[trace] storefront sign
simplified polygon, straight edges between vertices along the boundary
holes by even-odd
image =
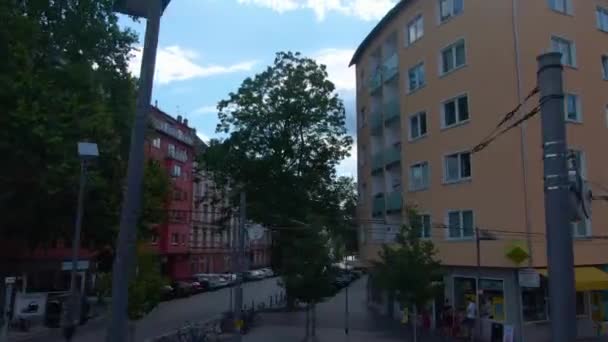
[[[504,325],[503,334],[503,342],[513,342],[514,340],[514,327],[510,325]]]
[[[45,310],[47,299],[47,293],[24,293],[18,292],[15,297],[14,311],[16,317],[31,317],[42,316],[45,314]]]
[[[6,277],[5,280],[5,284],[14,284],[16,280],[16,277]]]
[[[536,288],[540,287],[540,276],[538,272],[534,269],[530,268],[520,269],[518,272],[519,285],[522,287]]]

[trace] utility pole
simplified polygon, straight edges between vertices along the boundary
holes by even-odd
[[[345,334],[348,335],[349,333],[349,290],[348,292],[349,288],[348,285],[345,289]]]
[[[243,291],[242,286],[244,274],[244,258],[246,226],[246,195],[243,190],[240,194],[240,216],[238,238],[238,248],[236,261],[237,269],[237,279],[235,287],[235,324],[238,329],[235,338],[235,342],[242,342],[242,337],[241,333],[243,326],[242,308],[243,304]]]
[[[574,275],[574,264],[572,230],[569,220],[573,209],[569,200],[570,192],[570,185],[567,166],[567,151],[563,83],[563,67],[561,61],[561,53],[554,52],[538,56],[538,84],[541,96],[541,116],[544,170],[544,181],[546,234],[549,281],[549,295],[552,342],[570,342],[576,339],[576,310]]]
[[[112,310],[106,338],[106,342],[123,342],[127,340],[129,319],[127,315],[128,301],[128,284],[133,273],[135,264],[137,235],[137,225],[141,204],[144,157],[144,147],[147,124],[147,118],[150,106],[156,60],[160,23],[163,8],[160,0],[153,0],[148,3],[148,12],[144,45],[137,97],[136,110],[130,145],[127,175],[127,186],[121,213],[117,249],[112,272]]]

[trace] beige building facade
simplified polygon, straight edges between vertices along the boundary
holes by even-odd
[[[548,51],[563,52],[567,138],[574,157],[573,164],[597,195],[607,194],[608,182],[608,0],[402,0],[390,11],[363,41],[353,57],[357,76],[359,215],[362,259],[375,259],[382,244],[391,242],[403,221],[405,205],[416,205],[424,228],[422,234],[436,243],[441,261],[446,268],[445,297],[458,310],[478,285],[488,307],[486,336],[492,322],[515,328],[517,338],[538,341],[548,338],[546,286],[547,278],[541,275],[541,285],[536,288],[520,287],[520,268],[531,268],[542,274],[547,266],[545,237],[540,116],[536,116],[501,136],[479,153],[471,153],[472,148],[484,139],[507,113],[517,106],[536,86],[537,56]],[[602,297],[599,286],[588,286],[590,279],[605,281],[608,262],[608,201],[597,200],[592,203],[593,212],[589,220],[572,224],[577,275],[577,312],[580,317],[579,335],[597,334],[594,321],[607,320],[608,296]],[[477,285],[475,229],[483,230],[492,240],[480,242],[482,277]],[[537,94],[524,104],[515,119],[530,111],[540,102]]]

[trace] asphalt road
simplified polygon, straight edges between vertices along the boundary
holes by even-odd
[[[205,321],[228,310],[230,303],[230,288],[226,288],[215,291],[208,292],[185,298],[161,303],[157,308],[144,318],[136,323],[136,341],[139,342],[149,338],[155,337],[179,328],[190,322]],[[256,306],[262,302],[269,304],[270,297],[281,293],[282,289],[277,284],[277,278],[270,278],[264,280],[246,283],[244,287],[244,302],[248,308],[254,300]],[[90,322],[78,329],[72,342],[104,342],[107,323],[105,319],[101,318]],[[40,333],[30,338],[19,338],[18,342],[61,342],[66,341],[62,338],[60,329],[52,329],[44,334]],[[9,336],[9,341],[13,341]]]

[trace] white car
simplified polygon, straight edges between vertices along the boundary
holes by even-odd
[[[272,269],[270,268],[263,268],[258,271],[262,272],[265,277],[273,277],[274,275],[274,273]]]

